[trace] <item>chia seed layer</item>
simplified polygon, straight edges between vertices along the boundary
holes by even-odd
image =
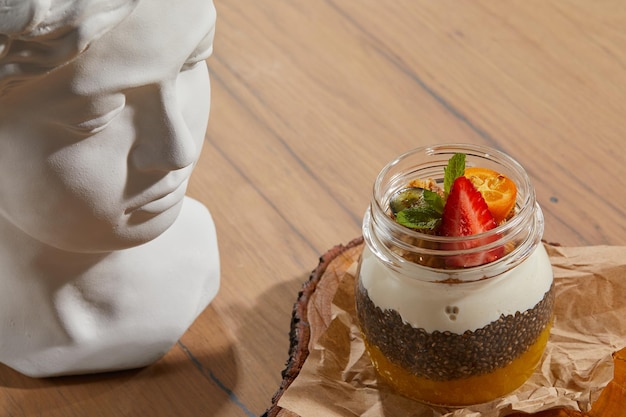
[[[479,329],[458,334],[447,331],[435,331],[431,333],[421,328],[416,328],[405,322],[397,311],[389,309],[382,310],[371,301],[365,288],[359,282],[356,293],[357,315],[363,333],[368,342],[378,347],[389,360],[417,376],[425,377],[433,380],[444,381],[488,373],[507,365],[527,350],[535,341],[552,319],[552,309],[554,301],[554,285],[545,294],[542,300],[531,309],[511,315],[502,315],[496,320]]]

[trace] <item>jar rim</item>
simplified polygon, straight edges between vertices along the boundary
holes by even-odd
[[[524,196],[524,200],[518,203],[519,211],[532,208],[535,202],[535,195],[528,175],[520,163],[506,153],[484,145],[460,143],[451,143],[449,144],[429,145],[415,148],[401,154],[385,166],[377,176],[374,184],[372,204],[382,213],[386,213],[388,205],[385,205],[379,191],[383,189],[382,184],[390,170],[414,155],[423,154],[427,156],[439,154],[444,155],[452,155],[456,153],[463,153],[489,159],[497,158],[498,163],[517,173],[520,178],[516,182],[518,193]],[[521,220],[524,213],[518,212],[512,219],[499,225],[495,228],[477,235],[459,237],[431,235],[407,228],[399,224],[389,217],[385,216],[389,227],[395,228],[415,237],[429,241],[438,242],[459,242],[494,235],[516,226]]]
[[[522,166],[514,158],[503,152],[488,146],[462,143],[451,143],[418,147],[403,153],[390,162],[381,170],[374,183],[369,219],[377,239],[387,242],[382,246],[392,246],[401,250],[419,252],[420,255],[445,257],[462,256],[495,249],[515,239],[517,245],[512,251],[497,259],[486,264],[461,268],[460,270],[482,269],[488,266],[510,262],[510,258],[526,254],[539,243],[543,232],[543,216],[536,202],[536,196],[528,175]],[[479,161],[502,169],[498,170],[511,178],[516,183],[517,191],[516,214],[510,219],[490,230],[479,234],[455,237],[429,234],[408,228],[396,222],[388,213],[390,196],[407,184],[409,179],[422,178],[416,173],[426,170],[441,170],[439,181],[443,178],[443,169],[447,164],[448,159],[455,153],[465,153],[469,163],[474,164]],[[382,251],[389,252],[386,257],[391,263],[409,265],[414,263],[383,247]],[[424,244],[418,248],[413,247],[412,241],[419,241]],[[419,165],[415,163],[420,155],[424,157]]]

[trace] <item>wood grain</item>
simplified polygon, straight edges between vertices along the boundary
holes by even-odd
[[[545,240],[569,246],[626,245],[626,122],[626,3],[619,1],[556,0],[538,1],[372,0],[215,0],[218,18],[214,55],[207,61],[212,79],[212,109],[204,148],[189,187],[189,194],[209,207],[217,224],[222,266],[222,285],[218,296],[161,362],[141,370],[97,376],[32,381],[0,365],[0,415],[5,416],[259,416],[265,411],[281,381],[289,344],[292,303],[321,255],[331,247],[359,235],[361,222],[376,174],[393,157],[412,148],[433,143],[456,142],[487,144],[507,152],[527,167],[546,217]]]

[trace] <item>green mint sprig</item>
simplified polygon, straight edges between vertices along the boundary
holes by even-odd
[[[462,153],[455,153],[449,160],[446,168],[444,168],[444,192],[446,196],[449,194],[452,185],[455,180],[459,177],[464,175],[466,155]]]
[[[441,214],[432,209],[431,207],[422,206],[420,207],[413,207],[402,210],[396,216],[396,222],[408,228],[419,230],[433,230],[437,228],[441,221]]]
[[[426,231],[431,231],[437,229],[440,223],[445,203],[444,198],[436,192],[425,189],[422,192],[422,198],[414,199],[411,205],[397,212],[395,216],[396,222],[406,227],[417,230]],[[464,175],[466,154],[457,153],[450,158],[447,165],[444,169],[444,190],[445,198],[449,194],[452,183],[460,176]]]

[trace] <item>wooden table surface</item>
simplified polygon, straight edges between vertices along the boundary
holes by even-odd
[[[212,77],[212,109],[205,145],[188,193],[209,207],[217,224],[222,266],[222,284],[218,296],[162,361],[143,369],[103,375],[32,380],[0,365],[0,416],[191,416],[248,417],[261,415],[270,404],[286,361],[292,304],[320,255],[333,246],[357,238],[376,174],[394,156],[417,146],[448,142],[487,144],[507,152],[521,162],[531,176],[546,217],[545,240],[568,246],[626,245],[626,3],[616,0],[515,1],[317,0],[216,0],[218,23],[214,54],[208,61]]]

